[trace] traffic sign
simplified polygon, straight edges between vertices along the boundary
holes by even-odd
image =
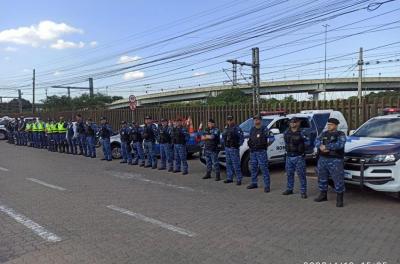
[[[129,102],[134,103],[132,102],[136,102],[136,97],[134,95],[130,95],[129,98]]]
[[[130,102],[129,105],[130,109],[133,111],[135,111],[137,106],[137,102],[135,100],[134,102]]]

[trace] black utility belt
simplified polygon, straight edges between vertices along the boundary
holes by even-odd
[[[290,157],[294,157],[303,156],[304,158],[305,154],[306,153],[300,154],[302,153],[287,153],[286,156]]]

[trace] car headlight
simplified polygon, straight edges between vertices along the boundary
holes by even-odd
[[[373,157],[370,161],[374,163],[383,163],[394,162],[398,160],[399,156],[400,155],[393,154],[389,154],[391,155],[377,155]]]

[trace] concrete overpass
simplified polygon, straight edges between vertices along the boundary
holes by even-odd
[[[215,96],[224,91],[233,88],[229,85],[223,86],[215,86],[183,89],[172,91],[137,96],[138,106],[151,105],[186,101],[201,100]],[[260,88],[260,95],[280,94],[303,93],[308,93],[314,95],[316,99],[318,94],[323,92],[324,84],[324,79],[315,79],[311,80],[300,80],[288,81],[266,82],[262,82]],[[400,77],[368,77],[363,79],[363,90],[372,91],[395,90],[400,90]],[[357,91],[358,78],[335,78],[327,80],[326,92]],[[128,99],[123,99],[108,105],[108,109],[128,108]],[[248,95],[252,94],[252,87],[248,85],[241,85],[234,88],[239,89]]]

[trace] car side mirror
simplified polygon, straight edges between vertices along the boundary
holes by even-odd
[[[354,134],[355,132],[355,130],[350,130],[349,133],[350,136]]]
[[[273,135],[277,135],[280,134],[280,130],[275,128],[271,129],[270,131]]]

